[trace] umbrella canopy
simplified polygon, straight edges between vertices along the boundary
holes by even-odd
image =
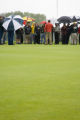
[[[46,24],[47,22],[46,21],[42,21],[42,22],[39,23],[41,24]]]
[[[23,20],[29,22],[34,21],[36,20],[31,17],[25,17],[27,16],[23,17]]]
[[[0,16],[0,25],[1,27],[4,21],[4,17],[2,16]]]
[[[21,16],[17,15],[14,16],[12,15],[4,19],[3,27],[7,30],[15,30],[15,31],[20,28],[23,27],[23,18],[22,20]]]
[[[71,18],[73,23],[74,22],[80,21],[80,17],[78,16],[72,16]]]
[[[67,16],[63,16],[59,18],[56,20],[60,23],[71,23],[72,21],[73,20],[69,17]]]

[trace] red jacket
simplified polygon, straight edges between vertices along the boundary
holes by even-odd
[[[52,32],[53,26],[52,24],[48,22],[45,26],[45,31],[48,32]]]

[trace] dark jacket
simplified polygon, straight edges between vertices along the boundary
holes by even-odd
[[[17,32],[16,33],[17,39],[20,39],[21,37],[22,34],[23,36],[23,29],[19,29],[15,31]]]
[[[44,33],[44,27],[43,25],[40,29],[40,32],[43,33]]]
[[[40,34],[40,26],[36,26],[35,29],[36,34]]]
[[[26,25],[24,29],[25,29],[25,34],[28,35],[31,33],[31,26]]]

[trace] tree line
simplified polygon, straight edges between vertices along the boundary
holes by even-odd
[[[46,16],[43,14],[37,14],[26,12],[16,11],[14,12],[9,12],[0,14],[1,15],[5,16],[3,17],[8,17],[10,15],[20,15],[22,17],[26,16],[31,17],[35,19],[35,22],[39,22],[38,23],[42,21],[45,21],[46,20]]]

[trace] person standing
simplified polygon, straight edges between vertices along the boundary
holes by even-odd
[[[59,40],[60,32],[60,28],[59,23],[55,23],[55,29],[54,27],[55,37],[55,44],[59,44]]]
[[[7,31],[8,33],[8,45],[13,45],[14,34],[14,30],[13,23],[11,21]]]
[[[76,45],[77,44],[78,36],[78,30],[77,23],[74,23],[72,27],[71,38],[71,44],[74,45],[75,44]]]
[[[23,43],[23,29],[21,28],[17,30],[16,31],[16,43],[19,44]]]
[[[30,22],[27,22],[27,23],[24,28],[25,30],[25,42],[26,44],[30,44],[31,42],[31,29]]]
[[[62,42],[62,44],[66,44],[66,40],[67,28],[65,23],[64,23],[61,29]]]
[[[48,44],[48,40],[49,40],[49,44],[52,45],[52,32],[53,26],[50,21],[49,19],[47,24],[46,22],[45,28],[46,34],[46,40],[45,44],[47,45]]]
[[[20,38],[21,42],[20,40],[21,44],[23,44],[23,37],[24,31],[22,27],[21,30],[21,40]]]
[[[31,43],[35,43],[35,23],[33,21],[31,28]]]
[[[39,24],[36,24],[35,29],[36,36],[35,37],[35,43],[40,44],[40,28]]]
[[[41,43],[41,44],[45,44],[45,25],[44,23],[41,27],[40,33]]]
[[[68,23],[66,27],[66,43],[64,44],[68,44],[69,42],[69,40],[71,32],[71,27],[69,23]]]

